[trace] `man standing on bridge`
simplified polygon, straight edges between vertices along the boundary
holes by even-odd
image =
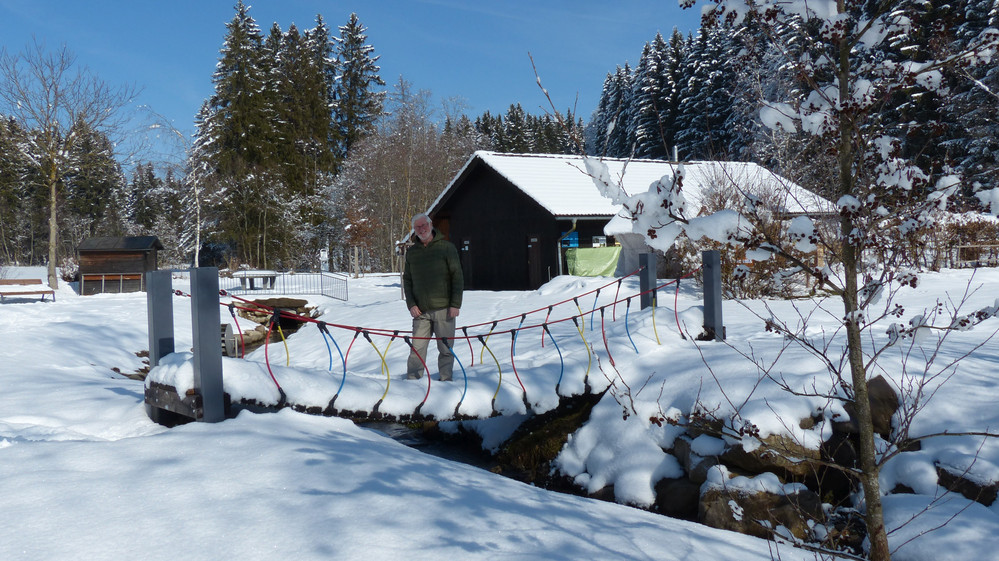
[[[406,252],[403,282],[406,302],[413,320],[413,346],[407,362],[407,379],[419,379],[422,375],[424,366],[420,358],[426,361],[430,335],[437,337],[438,359],[438,369],[441,381],[451,381],[454,357],[449,346],[453,346],[456,319],[459,315],[463,292],[463,278],[457,250],[453,244],[445,239],[432,225],[430,218],[423,212],[413,217],[412,224],[416,240]]]

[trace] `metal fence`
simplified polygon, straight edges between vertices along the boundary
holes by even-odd
[[[220,278],[220,287],[229,293],[241,295],[269,295],[273,294],[288,295],[295,295],[316,294],[344,301],[348,300],[347,276],[341,274],[328,272],[313,273],[309,272],[295,272],[293,273],[273,273],[272,278],[268,282],[248,283],[245,279],[224,277]]]

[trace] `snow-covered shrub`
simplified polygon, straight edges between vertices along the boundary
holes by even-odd
[[[61,279],[66,282],[71,282],[77,280],[77,276],[79,271],[79,266],[77,258],[68,256],[63,258],[59,265],[59,268]]]

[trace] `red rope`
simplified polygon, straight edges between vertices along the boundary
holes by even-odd
[[[470,367],[474,366],[474,351],[471,344],[471,339],[468,335],[467,327],[463,327],[462,330],[465,336],[464,338],[468,344],[470,350],[471,360],[469,366]]]
[[[613,368],[615,366],[615,362],[611,353],[609,349],[608,342],[604,325],[604,313],[605,307],[600,307],[601,323],[601,328],[603,339],[610,363]]]
[[[418,412],[429,397],[431,385],[430,374],[428,366],[425,360],[416,350],[408,336],[403,336],[403,339],[410,348],[412,353],[417,356],[423,366],[426,373],[427,383],[427,391],[422,401],[416,409]]]
[[[563,300],[545,308],[540,308],[521,314],[494,321],[468,325],[461,328],[465,336],[454,339],[465,338],[469,343],[471,351],[471,339],[481,337],[481,335],[468,335],[468,328],[490,325],[490,329],[486,336],[494,334],[502,334],[504,331],[493,331],[499,322],[512,320],[519,317],[523,320],[526,316],[544,310],[550,310],[544,322],[538,324],[525,326],[521,325],[516,328],[505,331],[512,333],[526,329],[541,328],[546,324],[553,324],[571,320],[575,317],[582,318],[595,312],[594,310],[552,321],[548,321],[551,309],[556,306],[575,301],[578,297],[597,292],[610,285],[639,272],[640,268],[634,272],[622,278],[577,296]],[[402,331],[377,328],[366,328],[341,324],[327,323],[328,326],[357,332],[362,331],[370,334],[388,336],[397,336],[401,333],[412,333]],[[693,276],[701,268],[697,268],[685,275],[629,297],[638,296],[661,289],[676,282],[675,308],[678,301],[679,281]],[[234,295],[229,295],[223,289],[219,294],[252,304],[254,308],[247,308],[237,307],[237,309],[258,313],[262,310],[274,311],[274,309]],[[302,322],[310,322],[319,323],[316,319],[280,310],[280,315]],[[681,335],[684,335],[678,320],[678,312],[674,309]],[[184,296],[191,296],[178,290],[176,294]],[[620,298],[615,298],[614,304],[620,302]],[[472,352],[472,365],[474,365],[474,352]],[[434,339],[432,336],[425,339]]]
[[[516,330],[511,331],[511,353],[510,353],[512,369],[526,399],[526,389],[523,384],[520,378],[515,364],[514,355],[516,335]]]
[[[621,284],[621,280],[624,280],[619,278],[616,291],[615,298],[612,309],[612,321],[616,321],[616,305],[619,300],[618,300],[620,292]]]
[[[553,307],[554,306],[549,306],[548,311],[546,315],[545,320],[543,325],[546,325],[550,317]],[[542,329],[541,338],[541,345],[543,349],[545,345],[545,333],[548,329]]]
[[[269,374],[280,393],[284,397],[284,393],[283,389],[276,379],[274,375],[270,364],[268,351],[269,343],[274,324],[278,318],[272,317],[265,340],[265,363]]]

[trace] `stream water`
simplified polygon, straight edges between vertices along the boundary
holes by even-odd
[[[441,436],[431,437],[420,427],[415,427],[398,423],[381,421],[358,422],[358,426],[377,432],[405,445],[431,455],[445,459],[470,465],[487,470],[495,469],[496,464],[489,454],[481,449],[477,444],[463,439],[451,439]]]

